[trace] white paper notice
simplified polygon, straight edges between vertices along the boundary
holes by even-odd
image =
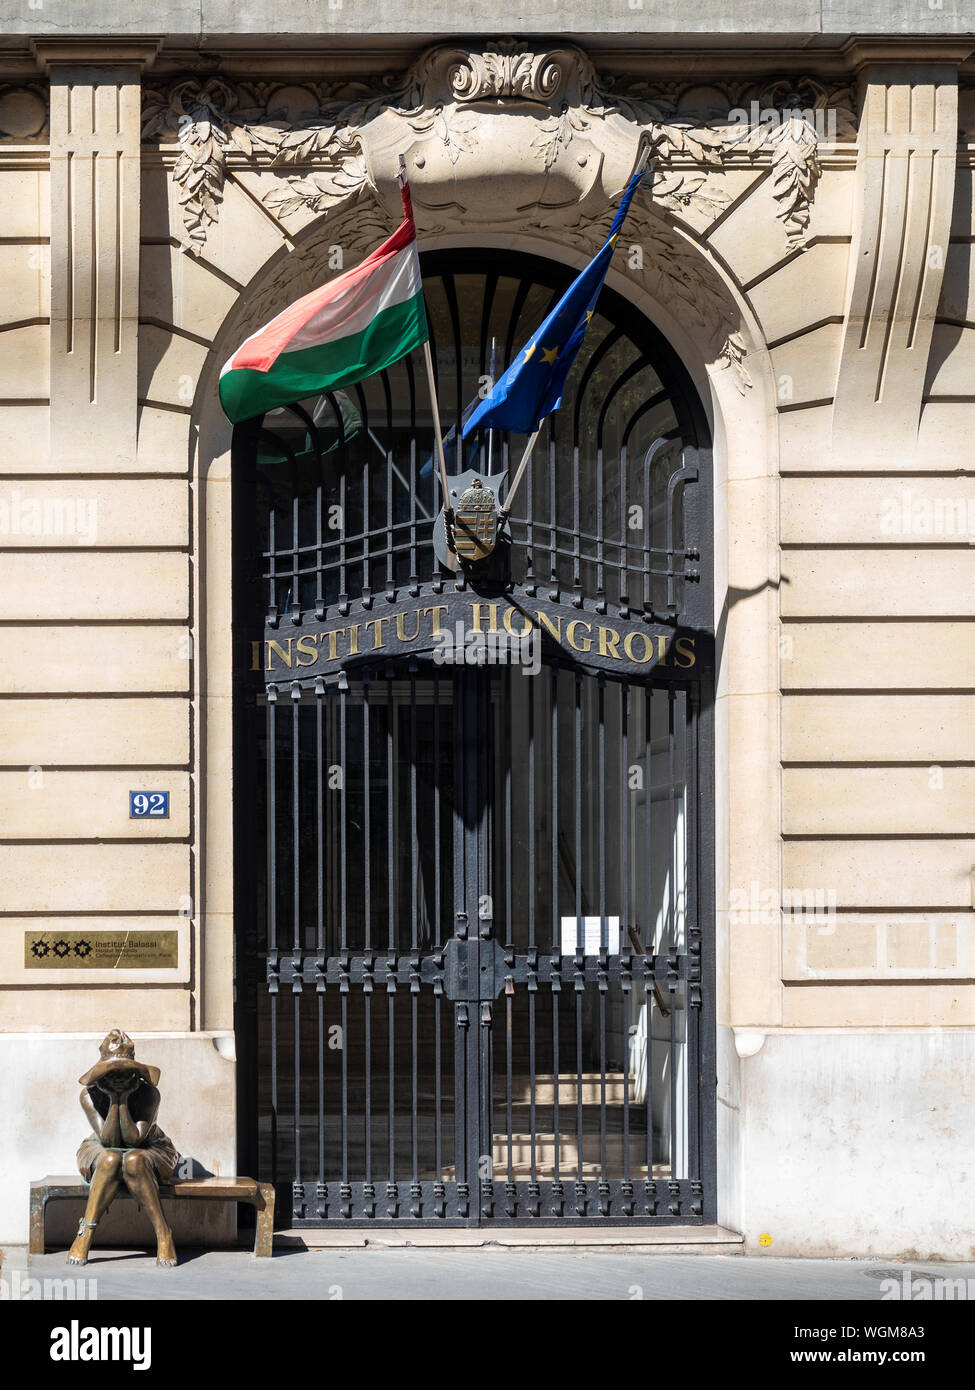
[[[561,920],[561,950],[563,956],[575,955],[580,934],[582,942],[584,956],[597,956],[602,945],[606,946],[610,955],[618,955],[620,948],[620,920],[618,916],[609,916],[603,919],[598,916],[587,916],[580,918],[563,916]]]

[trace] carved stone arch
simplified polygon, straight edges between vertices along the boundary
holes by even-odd
[[[669,213],[633,206],[607,280],[622,289],[677,344],[700,389],[710,371],[724,371],[741,396],[754,385],[753,368],[758,372],[764,342],[761,328],[732,272],[715,258],[704,239]],[[355,264],[392,230],[396,222],[377,195],[367,194],[354,204],[317,216],[264,262],[226,315],[213,340],[211,354],[198,379],[193,414],[196,420],[201,410],[208,368],[222,352],[221,363],[242,340],[287,306],[340,269],[329,262],[330,252],[341,250],[343,268]],[[437,247],[482,245],[533,252],[581,269],[603,243],[614,209],[610,203],[600,218],[568,225],[529,223],[517,230],[483,231],[417,219],[420,251]],[[640,252],[638,264],[630,252]]]

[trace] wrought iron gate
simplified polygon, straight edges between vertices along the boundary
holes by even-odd
[[[525,520],[515,524],[504,573],[482,579],[447,576],[432,558],[432,431],[407,362],[344,397],[306,403],[239,430],[235,440],[238,630],[249,671],[238,712],[235,766],[260,769],[238,811],[238,1003],[245,1162],[290,1192],[294,1226],[332,1223],[483,1224],[714,1220],[710,749],[712,656],[707,553],[708,509],[702,421],[681,368],[651,327],[608,291],[528,480]],[[423,269],[444,400],[452,395],[458,421],[495,344],[502,362],[568,277],[560,267],[520,257],[523,279],[507,277],[488,256],[457,252],[427,258]],[[519,441],[501,437],[475,462],[486,472],[502,470]],[[473,464],[454,438],[456,472]]]

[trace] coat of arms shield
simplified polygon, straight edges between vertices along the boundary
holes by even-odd
[[[448,479],[451,503],[454,513],[453,537],[454,553],[449,548],[443,510],[439,513],[434,529],[434,549],[437,560],[448,569],[455,569],[454,554],[467,564],[487,558],[494,550],[497,540],[498,516],[500,509],[500,490],[506,480],[507,472],[486,476],[476,470],[469,470]]]

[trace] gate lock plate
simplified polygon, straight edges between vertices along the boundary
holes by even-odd
[[[510,973],[500,944],[492,940],[473,937],[454,937],[447,942],[444,951],[444,996],[453,1001],[495,1000],[503,989],[506,973]]]

